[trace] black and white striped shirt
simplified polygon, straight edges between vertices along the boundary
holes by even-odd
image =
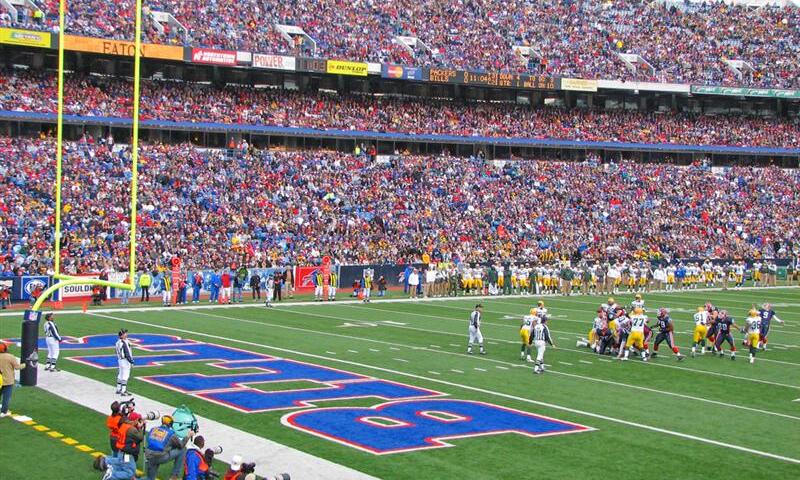
[[[476,310],[471,313],[469,326],[477,328],[476,329],[480,327],[481,315],[482,314],[478,311]]]
[[[550,336],[549,329],[546,324],[538,323],[533,330],[533,337],[534,341],[538,341],[545,342],[552,345],[552,342]]]
[[[59,333],[58,328],[55,323],[56,322],[51,321],[47,321],[44,328],[45,336],[48,338],[53,338],[58,341],[63,340]]]
[[[133,364],[132,352],[128,340],[119,339],[116,343],[116,346],[115,346],[117,358],[120,360],[124,359]]]

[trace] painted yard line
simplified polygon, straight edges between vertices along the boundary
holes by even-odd
[[[579,362],[585,364],[589,365],[593,365],[593,362],[584,360],[579,360]]]
[[[562,365],[573,366],[574,366],[574,364],[567,362],[559,361],[558,363]]]
[[[456,373],[462,374],[465,373],[461,370],[456,369],[452,369],[449,371]]]
[[[400,362],[409,363],[409,361],[405,359],[399,358],[394,358],[392,359]]]
[[[800,418],[784,414],[709,399],[654,389],[593,377],[588,377],[556,371],[552,371],[552,373],[568,376],[578,379],[624,387],[659,394],[730,407],[758,413],[800,420]],[[310,332],[310,330],[294,327],[272,324],[265,324],[261,322],[209,314],[197,314],[231,320],[261,324],[265,326],[275,327],[304,332]],[[390,343],[384,341],[361,337],[356,337],[342,334],[324,333],[327,335],[359,341],[367,341],[379,343]],[[469,355],[446,351],[429,349],[422,347],[413,347],[406,345],[393,343],[408,348],[420,349],[441,354],[465,357]],[[480,360],[516,367],[521,366],[512,363],[481,357]],[[442,332],[420,329],[414,329],[425,331],[429,333],[446,333]],[[651,361],[650,365],[660,365]],[[397,327],[407,329],[414,327]],[[517,342],[505,341],[510,344]],[[580,352],[594,355],[590,352]]]
[[[440,373],[435,371],[428,371],[428,373],[435,375],[440,375]]]
[[[508,370],[508,367],[503,366],[499,365],[496,365],[495,368],[503,370]]]
[[[482,368],[476,367],[474,367],[474,370],[484,372],[488,371],[487,370]]]
[[[441,346],[432,344],[430,345],[428,345],[432,348],[442,348]]]
[[[359,307],[364,309],[377,310],[384,312],[403,314],[456,322],[462,321],[453,317],[407,312],[401,312],[393,310],[379,309],[372,307]],[[734,378],[744,379],[760,383],[767,383],[782,386],[787,386],[783,384],[757,379],[749,379],[745,377],[737,377],[737,376],[704,370],[699,370],[686,367],[679,367],[664,365],[660,365],[665,367],[676,368],[689,371],[700,372],[706,373],[712,375],[722,375]],[[302,315],[306,315],[340,320],[343,318],[334,316],[304,312],[298,312],[289,310],[290,312]],[[518,330],[518,325],[503,324],[491,322],[482,322],[483,325],[496,326]],[[770,359],[761,359],[767,362],[774,363],[786,364],[800,367],[800,364],[789,362]],[[576,338],[581,335],[580,333],[557,330],[550,329],[551,332],[569,334]],[[591,352],[585,352],[573,349],[565,348],[561,348],[561,350],[573,351],[585,354],[591,354]],[[457,334],[453,332],[438,332],[430,330],[421,330],[423,331],[452,334]],[[405,326],[401,328],[414,329],[420,330],[413,327]],[[791,388],[796,388],[800,389],[800,386],[789,386]],[[211,315],[199,312],[196,314]],[[220,317],[224,319],[230,317]]]
[[[369,348],[369,351],[374,352],[380,352],[380,350],[379,349]]]
[[[336,352],[328,351],[324,352],[331,355],[336,355]]]
[[[111,316],[92,314],[98,316],[159,329],[210,338],[297,355],[346,364],[440,384],[497,397],[541,406],[597,419],[603,421],[607,421],[654,432],[691,440],[727,449],[732,449],[764,457],[800,465],[800,459],[775,454],[750,448],[684,433],[617,418],[598,413],[590,412],[495,391],[415,374],[362,363],[335,358],[289,349],[264,345],[253,342],[200,332]]]

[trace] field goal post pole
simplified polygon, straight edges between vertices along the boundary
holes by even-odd
[[[129,283],[112,282],[106,280],[82,278],[61,274],[61,208],[63,141],[63,130],[65,23],[66,0],[59,0],[58,66],[57,87],[58,92],[56,161],[54,259],[54,279],[59,280],[44,290],[30,309],[25,311],[22,325],[21,352],[22,360],[27,366],[20,380],[22,385],[35,386],[37,382],[38,360],[38,328],[41,316],[41,306],[55,292],[65,286],[81,284],[116,288],[130,291],[134,289],[136,254],[138,167],[139,112],[141,63],[141,24],[142,0],[136,0],[135,18],[133,112],[131,151],[131,183],[129,257]]]

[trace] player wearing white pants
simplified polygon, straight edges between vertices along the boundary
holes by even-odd
[[[544,353],[548,344],[554,346],[550,336],[549,329],[546,324],[546,320],[542,319],[533,327],[532,337],[534,345],[537,351],[537,353],[534,368],[534,374],[544,373]]]
[[[472,355],[472,350],[473,344],[477,343],[480,350],[480,354],[484,355],[485,353],[482,334],[480,330],[480,324],[482,312],[482,304],[477,304],[474,311],[471,313],[469,323],[469,339],[467,353]]]
[[[52,372],[59,371],[56,366],[60,351],[60,342],[63,340],[54,321],[52,312],[45,315],[46,322],[44,328],[48,353],[46,363],[45,371],[50,371]]]
[[[116,394],[126,396],[132,395],[127,391],[127,386],[131,371],[134,362],[130,345],[128,338],[128,333],[127,329],[121,329],[118,335],[119,337],[115,347],[118,360],[118,366],[117,387]]]

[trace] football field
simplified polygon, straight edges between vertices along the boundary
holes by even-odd
[[[800,478],[800,290],[790,288],[643,294],[652,321],[659,306],[671,309],[678,346],[689,356],[695,308],[709,301],[731,313],[741,327],[751,305],[770,301],[785,325],[773,324],[768,351],[759,353],[754,364],[748,362],[742,334],[736,331],[737,360],[708,354],[678,362],[663,344],[659,356],[646,363],[634,357],[626,363],[576,347],[576,339],[586,336],[603,296],[549,297],[524,296],[397,301],[285,304],[268,309],[261,306],[106,309],[56,315],[63,336],[105,339],[79,344],[64,342],[60,369],[105,383],[112,393],[117,372],[108,342],[123,327],[140,342],[129,388],[133,393],[171,405],[185,404],[205,417],[381,479],[517,478],[532,475],[541,478],[723,478],[727,479]],[[87,454],[10,419],[0,419],[0,463],[12,479],[30,475],[29,468],[15,460],[22,455],[36,461],[43,478],[96,479]],[[103,415],[35,388],[18,388],[11,409],[97,450],[105,451],[107,440]],[[547,373],[534,376],[532,365],[520,360],[519,321],[541,297],[552,316],[550,327],[556,347],[546,350]],[[476,303],[482,303],[487,355],[466,355],[468,317]],[[17,338],[21,314],[0,317],[0,338]],[[633,295],[617,295],[617,303],[629,306]],[[212,443],[225,445],[228,439],[210,439]],[[58,474],[70,468],[69,478]]]

